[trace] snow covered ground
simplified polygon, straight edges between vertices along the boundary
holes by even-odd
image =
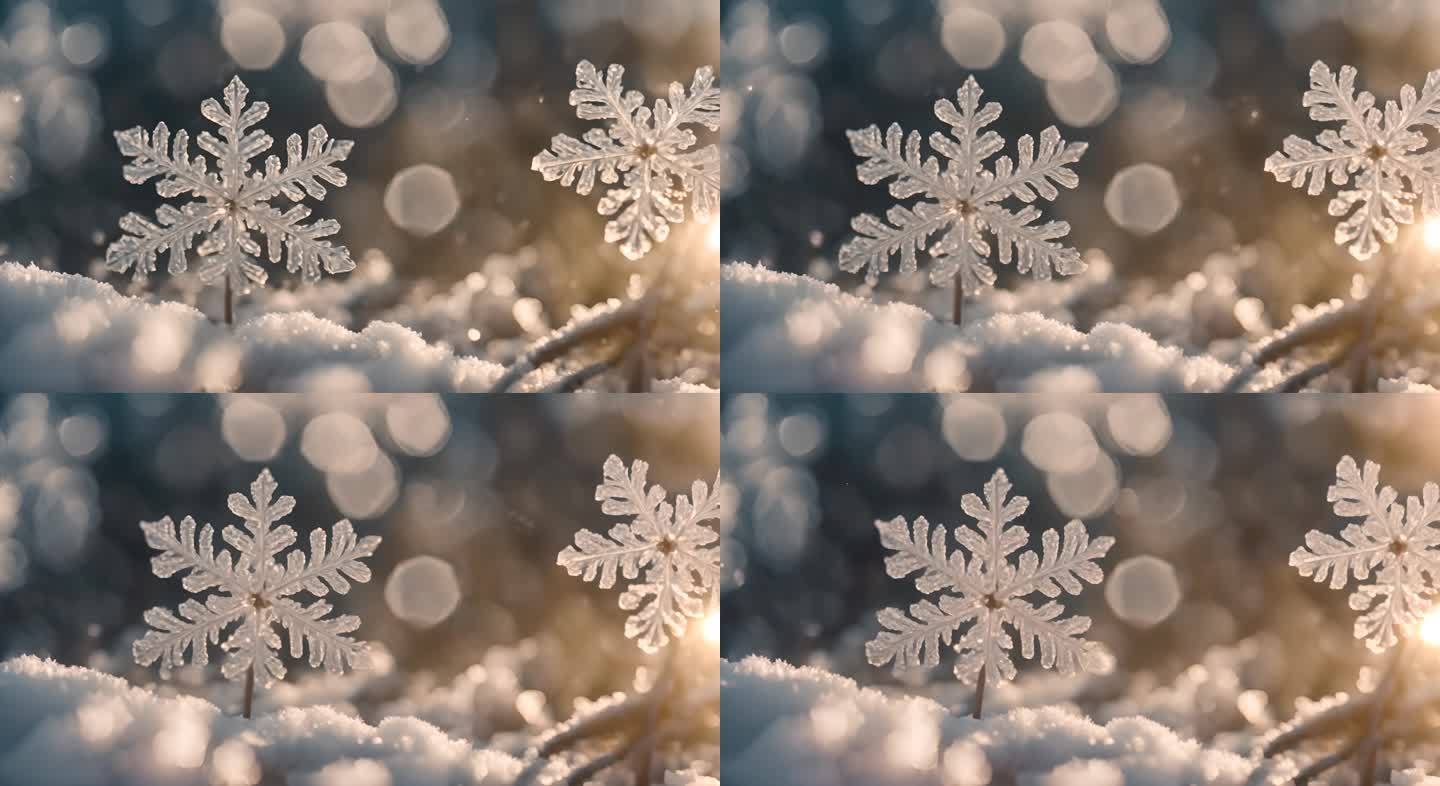
[[[242,318],[232,331],[189,305],[130,297],[95,279],[6,262],[0,270],[0,390],[41,391],[294,391],[298,390],[479,392],[487,390],[505,371],[498,362],[457,354],[448,343],[430,343],[413,328],[379,319],[357,331],[302,310]],[[558,374],[551,367],[529,375],[516,390],[539,390]],[[687,391],[708,389],[679,379],[655,382],[656,391]]]
[[[514,786],[552,784],[588,757],[570,751],[537,763],[528,748],[535,739],[512,734],[493,737],[504,749],[488,748],[462,734],[409,715],[388,714],[373,725],[359,718],[351,702],[361,699],[338,686],[375,686],[375,677],[311,678],[282,692],[299,706],[258,710],[252,721],[228,713],[202,697],[168,695],[128,684],[121,676],[22,655],[0,664],[0,771],[0,783],[31,786],[248,786],[263,784],[306,786]],[[718,780],[690,768],[666,770],[665,786],[718,786]],[[622,765],[588,782],[603,785],[628,783],[629,774]],[[483,707],[482,694],[469,694],[464,713],[472,716]],[[308,691],[313,699],[328,695],[333,704],[308,704],[299,693]],[[434,711],[433,702],[421,701],[417,709]]]
[[[921,308],[901,303],[877,304],[810,277],[772,271],[742,262],[721,267],[724,358],[721,376],[732,389],[765,392],[809,390],[866,391],[974,391],[1047,390],[1200,392],[1219,390],[1235,369],[1215,358],[1189,355],[1177,348],[1164,346],[1136,327],[1104,322],[1085,332],[1039,312],[993,313],[961,328],[940,321]]]
[[[853,680],[814,668],[804,668],[751,656],[738,663],[722,662],[722,766],[728,786],[769,786],[776,772],[785,772],[790,786],[905,786],[1007,783],[1059,786],[1173,786],[1180,784],[1244,785],[1254,766],[1246,758],[1184,738],[1157,722],[1138,716],[1116,718],[1102,725],[1066,705],[1016,708],[992,713],[980,721],[954,713],[931,699],[898,696],[859,686]]]

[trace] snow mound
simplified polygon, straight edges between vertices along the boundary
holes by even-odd
[[[151,302],[121,294],[108,284],[78,275],[58,273],[10,262],[0,264],[0,369],[0,389],[37,391],[134,390],[193,391],[247,390],[268,391],[339,387],[349,391],[484,391],[503,373],[499,364],[456,355],[448,349],[428,344],[413,330],[388,322],[373,322],[358,333],[305,312],[267,314],[227,329],[188,305],[170,302]]]
[[[961,328],[937,320],[924,310],[907,304],[877,304],[810,277],[774,271],[746,263],[728,263],[721,270],[723,380],[735,390],[774,392],[822,389],[840,391],[1123,391],[1202,392],[1219,390],[1235,371],[1232,367],[1211,357],[1188,356],[1178,348],[1163,346],[1142,331],[1120,324],[1102,323],[1086,333],[1036,313],[994,314]]]
[[[211,703],[195,697],[162,698],[111,675],[23,655],[0,664],[0,757],[0,783],[57,786],[211,786],[215,784],[289,783],[294,784],[386,783],[392,786],[427,786],[472,785],[499,786],[513,783],[521,768],[520,761],[504,753],[476,749],[413,717],[390,717],[375,726],[327,707],[290,708],[249,720],[225,715]]]
[[[722,660],[722,770],[728,786],[767,786],[776,773],[785,773],[789,786],[944,786],[992,783],[1041,784],[1124,784],[1128,786],[1170,786],[1202,783],[1220,786],[1245,784],[1254,766],[1236,754],[1204,747],[1153,721],[1137,717],[1115,718],[1102,726],[1065,707],[1018,708],[980,720],[956,716],[930,699],[892,696],[824,671],[751,656],[737,664]]]

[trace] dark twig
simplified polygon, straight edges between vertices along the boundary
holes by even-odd
[[[959,276],[955,277],[955,288],[953,298],[953,308],[952,312],[953,322],[956,326],[960,326],[963,321],[963,315],[965,298],[963,286]]]
[[[234,301],[232,284],[228,273],[225,278],[224,303],[224,316],[226,325],[233,327],[234,321]]]
[[[538,342],[517,358],[491,388],[490,393],[506,393],[526,376],[541,366],[562,356],[584,343],[606,337],[620,330],[634,326],[643,318],[648,309],[644,298],[629,301],[590,320],[575,324],[567,330],[563,329]]]

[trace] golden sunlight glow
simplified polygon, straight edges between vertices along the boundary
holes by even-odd
[[[708,614],[702,622],[702,632],[706,642],[719,646],[721,636],[721,623],[719,610],[718,606],[712,606]]]
[[[1423,620],[1420,626],[1420,637],[1427,644],[1431,646],[1440,646],[1440,605],[1433,607]]]
[[[1436,252],[1440,252],[1440,217],[1432,217],[1425,220],[1423,226],[1423,240],[1426,247],[1429,251]]]

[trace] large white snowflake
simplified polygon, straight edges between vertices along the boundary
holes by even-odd
[[[251,161],[272,147],[273,138],[255,127],[269,114],[268,104],[259,101],[246,106],[248,89],[237,76],[224,88],[224,105],[212,98],[202,102],[202,115],[219,127],[219,137],[203,131],[195,141],[217,161],[213,172],[205,156],[191,156],[188,132],[178,130],[173,137],[163,121],[149,134],[140,126],[116,134],[121,153],[132,161],[123,168],[126,180],[137,185],[158,177],[157,192],[167,199],[189,195],[191,200],[179,206],[165,205],[158,209],[154,222],[132,212],[120,220],[125,234],[109,246],[106,257],[107,268],[143,279],[156,269],[158,255],[167,253],[171,275],[186,272],[189,251],[194,245],[203,262],[198,275],[207,285],[226,281],[240,294],[267,281],[267,273],[259,263],[262,254],[277,265],[283,258],[290,273],[299,272],[308,284],[320,279],[322,270],[336,275],[355,268],[347,248],[325,240],[341,229],[333,218],[306,223],[312,210],[296,203],[283,211],[269,203],[282,196],[299,204],[307,196],[320,201],[328,194],[324,183],[343,188],[348,178],[335,164],[347,159],[354,143],[331,139],[320,124],[311,128],[305,141],[296,133],[288,137],[286,162],[273,154],[265,160],[263,172],[253,168]],[[258,232],[267,242],[264,250],[251,232]]]
[[[251,486],[251,500],[238,493],[229,496],[229,509],[243,520],[243,528],[228,524],[220,534],[236,552],[214,550],[212,525],[205,524],[196,536],[196,521],[187,515],[177,527],[170,518],[141,524],[148,544],[161,553],[151,561],[155,574],[163,578],[186,571],[181,584],[190,594],[215,590],[202,601],[187,598],[180,606],[178,616],[166,608],[151,608],[143,616],[152,629],[132,646],[135,660],[145,667],[160,659],[162,676],[186,662],[187,649],[194,664],[207,665],[209,643],[216,643],[229,653],[221,669],[228,679],[239,679],[253,666],[257,682],[264,686],[284,677],[286,670],[278,654],[281,641],[276,624],[287,632],[292,657],[300,658],[308,647],[310,664],[337,673],[354,666],[366,647],[349,636],[361,623],[353,614],[327,618],[333,607],[323,598],[331,592],[342,595],[350,591],[350,581],[368,582],[372,573],[360,560],[372,555],[382,539],[377,536],[357,537],[349,520],[338,521],[329,540],[322,528],[310,532],[310,558],[301,550],[290,551],[282,565],[278,556],[298,540],[294,528],[277,522],[292,511],[296,501],[288,495],[273,499],[278,486],[268,470],[263,470]],[[317,598],[306,605],[293,597],[302,591]]]
[[[660,485],[646,486],[648,463],[636,459],[628,470],[621,458],[611,455],[604,464],[604,480],[595,491],[606,515],[630,517],[630,522],[615,524],[606,536],[582,529],[575,537],[575,544],[561,551],[556,562],[587,582],[599,578],[599,587],[612,588],[620,574],[634,581],[644,569],[644,580],[630,585],[620,597],[619,607],[631,613],[624,631],[647,653],[659,652],[669,641],[669,635],[682,636],[690,620],[705,615],[707,599],[718,583],[720,566],[716,530],[701,523],[719,518],[720,501],[702,481],[693,482],[690,495],[679,494],[673,506],[666,499],[667,493]]]
[[[1352,574],[1359,583],[1375,575],[1373,584],[1359,584],[1350,598],[1350,608],[1363,612],[1354,625],[1354,637],[1365,640],[1369,649],[1378,653],[1396,644],[1401,632],[1420,621],[1430,606],[1429,598],[1440,585],[1440,486],[1432,482],[1424,485],[1420,499],[1410,495],[1401,506],[1395,488],[1379,486],[1380,465],[1367,460],[1362,473],[1354,459],[1347,455],[1337,465],[1336,480],[1326,495],[1338,516],[1362,519],[1345,527],[1338,538],[1313,529],[1306,534],[1306,545],[1292,552],[1288,563],[1320,583],[1328,578],[1331,589],[1343,589]]]
[[[699,139],[687,125],[699,125],[716,132],[720,121],[720,94],[711,67],[697,68],[688,92],[680,82],[671,82],[668,99],[656,99],[653,110],[644,106],[645,96],[637,91],[625,91],[622,84],[624,67],[612,64],[602,76],[591,62],[581,61],[576,68],[577,89],[571,92],[569,101],[581,119],[609,121],[605,128],[591,128],[580,140],[561,133],[553,138],[550,148],[533,157],[532,169],[541,173],[546,181],[558,180],[585,196],[593,189],[596,179],[613,186],[599,202],[598,213],[614,217],[606,225],[605,242],[618,244],[626,258],[637,261],[669,236],[670,224],[681,224],[685,218],[684,200],[690,196],[692,212],[699,221],[708,221],[719,209],[720,154],[715,144],[693,150]]]
[[[931,255],[930,281],[939,286],[958,276],[963,295],[980,293],[994,284],[996,276],[988,261],[993,250],[986,234],[995,236],[1002,265],[1014,260],[1018,270],[1040,279],[1079,273],[1086,268],[1078,251],[1056,242],[1071,230],[1065,221],[1036,222],[1042,217],[1036,200],[1056,200],[1058,185],[1073,189],[1080,181],[1070,166],[1080,159],[1088,145],[1064,142],[1055,126],[1047,127],[1040,135],[1038,151],[1031,136],[1025,135],[1018,141],[1018,162],[1001,155],[990,172],[984,164],[1005,146],[998,132],[983,130],[1001,116],[999,103],[981,104],[982,89],[972,76],[957,93],[956,103],[943,98],[935,103],[935,116],[951,126],[951,138],[937,131],[929,136],[930,147],[948,160],[945,165],[922,153],[920,132],[905,134],[899,124],[892,124],[883,137],[877,126],[847,133],[856,154],[865,160],[858,167],[859,180],[871,186],[891,178],[888,191],[897,201],[921,196],[913,206],[898,204],[889,209],[886,220],[866,213],[851,222],[857,235],[840,250],[839,267],[848,272],[865,271],[868,283],[874,284],[889,268],[891,256],[900,254],[902,274],[917,270],[917,252],[926,251]],[[1025,205],[1016,212],[1002,203],[1012,197]],[[944,233],[933,245],[929,240],[938,233]]]
[[[1268,157],[1264,169],[1279,179],[1318,197],[1325,189],[1327,178],[1337,186],[1355,185],[1339,191],[1329,205],[1329,215],[1343,218],[1334,231],[1336,245],[1349,245],[1349,252],[1360,261],[1376,255],[1382,244],[1396,241],[1399,224],[1411,224],[1416,219],[1413,202],[1418,194],[1426,215],[1440,210],[1440,169],[1436,151],[1424,151],[1428,144],[1423,126],[1440,129],[1440,70],[1430,72],[1419,95],[1410,84],[1402,88],[1399,102],[1387,101],[1382,112],[1371,92],[1355,92],[1356,68],[1343,65],[1337,77],[1325,63],[1317,61],[1310,70],[1311,89],[1304,94],[1303,103],[1315,121],[1340,123],[1339,130],[1324,129],[1314,142],[1292,135],[1283,142],[1283,150]]]
[[[979,531],[963,525],[955,529],[955,540],[972,555],[968,561],[961,549],[950,553],[945,526],[932,526],[921,516],[910,526],[903,517],[877,522],[883,546],[895,553],[885,559],[888,575],[898,579],[920,572],[914,582],[923,594],[943,592],[936,601],[922,600],[912,605],[909,613],[890,607],[877,614],[884,631],[866,645],[867,660],[877,667],[893,661],[897,671],[938,666],[941,644],[950,645],[957,630],[969,622],[971,626],[952,647],[959,653],[954,672],[963,683],[975,683],[983,669],[988,683],[1014,678],[1017,670],[1010,656],[1016,642],[1004,627],[1009,624],[1019,636],[1022,657],[1034,658],[1037,643],[1042,666],[1070,674],[1082,671],[1104,671],[1110,659],[1102,645],[1081,638],[1092,623],[1087,616],[1062,616],[1066,609],[1055,599],[1065,592],[1078,596],[1085,582],[1098,585],[1105,576],[1096,562],[1115,544],[1112,537],[1090,539],[1083,523],[1073,520],[1066,525],[1063,536],[1051,529],[1042,536],[1042,554],[1024,550],[1014,566],[1006,558],[1027,544],[1030,536],[1022,526],[1008,526],[1025,512],[1029,501],[1021,495],[1007,500],[1012,487],[1004,471],[998,469],[984,488],[984,500],[973,494],[964,495],[961,508],[979,523]],[[1050,600],[1037,607],[1024,597],[1037,591]]]

